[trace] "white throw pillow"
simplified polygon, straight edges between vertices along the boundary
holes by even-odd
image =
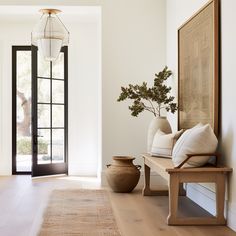
[[[151,155],[154,156],[158,156],[167,157],[171,158],[173,148],[177,140],[181,135],[181,134],[185,131],[181,130],[175,133],[169,134],[164,133],[159,128],[154,137],[152,146],[151,151]]]
[[[180,164],[187,158],[187,154],[213,153],[217,150],[218,141],[212,129],[209,124],[204,125],[200,124],[199,124],[194,127],[185,131],[181,137],[179,138],[174,147],[173,151],[172,160],[174,164],[174,166],[178,166]],[[207,163],[210,158],[210,156],[195,156],[197,157],[193,157],[183,166],[186,167],[196,167],[201,166]]]

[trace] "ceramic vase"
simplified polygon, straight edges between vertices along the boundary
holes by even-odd
[[[139,180],[140,176],[140,170],[141,166],[139,165],[134,165],[132,161],[136,158],[124,156],[114,156],[113,159],[112,164],[107,165],[106,174],[106,176],[108,183],[114,192],[118,192],[123,193],[131,192],[136,186]]]
[[[147,152],[150,153],[151,151],[153,140],[156,133],[158,129],[159,129],[167,134],[172,132],[171,127],[166,117],[159,116],[161,117],[154,117],[151,121],[148,128],[147,141]]]

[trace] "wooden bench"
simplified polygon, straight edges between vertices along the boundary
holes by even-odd
[[[164,158],[158,157],[153,157],[147,154],[143,154],[144,161],[145,181],[143,191],[144,196],[160,195],[161,196],[165,195],[169,195],[169,214],[167,220],[168,225],[225,225],[226,221],[224,217],[225,189],[225,184],[228,173],[232,172],[232,168],[224,167],[208,166],[193,168],[181,168],[191,157],[195,156],[199,156],[199,154],[191,155],[177,167],[175,168],[173,164],[171,159]],[[185,195],[185,191],[183,187],[183,183],[204,183],[207,182],[211,182],[216,184],[216,216],[208,217],[177,217],[178,205],[178,195]],[[150,190],[150,169],[156,172],[166,180],[167,180],[169,190]],[[201,154],[202,155],[217,156],[216,154]]]

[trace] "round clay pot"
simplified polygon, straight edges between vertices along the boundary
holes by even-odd
[[[107,164],[106,177],[108,182],[113,191],[116,192],[124,193],[131,192],[136,186],[139,180],[140,176],[140,171],[139,171],[141,167],[140,165],[134,165],[132,161],[136,158],[124,156],[114,156],[113,159],[112,164],[108,165]]]

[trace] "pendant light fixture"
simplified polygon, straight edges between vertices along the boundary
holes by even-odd
[[[62,47],[68,45],[69,41],[69,32],[66,28],[65,26],[57,15],[57,14],[61,12],[60,10],[54,9],[41,9],[42,15],[39,22],[36,25],[33,30],[31,34],[31,41],[32,45],[34,45],[38,47],[39,51],[44,58],[44,59],[48,61],[52,61],[56,60],[59,55],[61,48]]]

